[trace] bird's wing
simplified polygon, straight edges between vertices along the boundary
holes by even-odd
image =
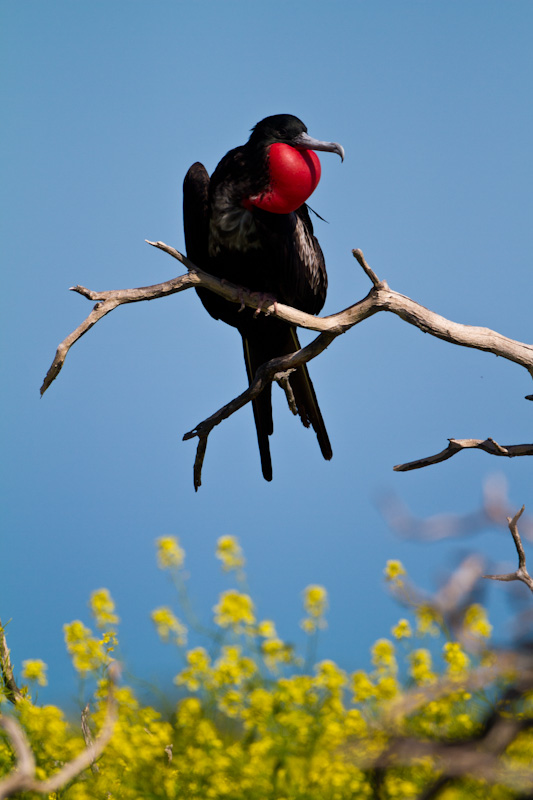
[[[208,255],[208,229],[209,221],[208,212],[209,176],[204,166],[197,161],[189,169],[184,180],[183,191],[183,210],[185,239],[187,255],[197,266],[205,268]]]

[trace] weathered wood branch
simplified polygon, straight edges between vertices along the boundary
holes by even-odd
[[[471,536],[490,527],[508,530],[508,517],[515,513],[508,497],[507,484],[503,475],[494,474],[488,476],[483,485],[483,499],[479,508],[462,514],[446,513],[423,517],[416,516],[397,495],[391,492],[384,493],[378,500],[378,507],[391,528],[403,538],[421,541],[438,541],[444,539]],[[524,514],[521,518],[521,538],[533,542],[533,516]]]
[[[118,714],[114,691],[120,672],[118,664],[114,661],[109,668],[109,686],[107,700],[106,716],[101,730],[96,740],[71,761],[63,765],[61,769],[45,780],[38,780],[35,776],[36,762],[27,738],[22,728],[13,717],[0,716],[0,725],[6,732],[11,742],[17,761],[16,769],[0,782],[0,800],[23,792],[30,791],[48,795],[63,787],[85,769],[92,765],[101,754],[111,738]]]
[[[97,303],[85,321],[61,343],[41,388],[41,396],[58,375],[72,345],[103,317],[120,305],[163,297],[194,287],[207,288],[229,301],[273,315],[293,325],[321,333],[311,344],[294,354],[273,360],[262,367],[251,386],[244,392],[185,435],[185,439],[199,437],[194,472],[195,489],[201,484],[201,470],[209,433],[218,424],[251,400],[280,373],[307,362],[321,352],[337,337],[369,317],[381,311],[389,311],[424,332],[454,344],[493,353],[523,366],[533,378],[533,345],[515,341],[487,328],[464,325],[450,321],[393,290],[372,271],[360,250],[354,250],[353,254],[371,281],[372,288],[366,297],[338,313],[325,317],[316,317],[277,302],[266,303],[258,294],[216,278],[200,269],[178,251],[162,242],[147,242],[166,252],[186,266],[188,273],[163,283],[139,288],[98,292],[77,285],[72,290]],[[450,446],[442,454],[395,467],[398,472],[417,468],[448,458],[460,449],[481,445],[467,444],[478,440],[450,440]],[[482,449],[497,455],[533,455],[533,445],[514,445],[503,449],[489,438]]]
[[[450,458],[459,452],[466,449],[480,449],[492,455],[510,458],[521,456],[529,456],[533,455],[533,444],[529,444],[507,445],[503,446],[499,444],[493,439],[489,437],[487,440],[473,439],[450,439],[447,448],[434,455],[394,466],[394,471],[403,472],[418,469],[444,461]]]
[[[21,700],[23,696],[15,680],[11,660],[9,647],[8,646],[4,628],[0,619],[0,671],[4,688],[5,694],[8,700],[15,705]]]
[[[520,535],[518,529],[518,521],[524,512],[525,506],[521,506],[523,507],[516,513],[512,519],[508,518],[509,529],[513,537],[519,560],[518,569],[514,572],[505,574],[491,575],[484,575],[483,577],[488,579],[507,582],[512,581],[521,581],[527,585],[533,593],[533,578],[529,575],[526,565],[526,558]]]

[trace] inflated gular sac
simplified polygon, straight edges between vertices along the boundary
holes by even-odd
[[[318,184],[321,174],[321,168],[319,158],[313,150],[300,150],[283,143],[274,143],[269,147],[268,160],[270,176],[270,188],[268,192],[248,198],[251,204],[271,213],[285,214],[293,212],[303,204],[313,192]]]

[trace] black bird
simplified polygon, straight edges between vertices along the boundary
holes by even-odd
[[[323,253],[315,236],[305,201],[316,187],[320,177],[320,163],[314,150],[335,152],[344,158],[344,150],[340,144],[319,141],[309,136],[303,122],[292,115],[283,114],[267,117],[255,126],[247,143],[227,152],[210,178],[202,163],[191,165],[184,182],[184,225],[187,256],[198,266],[213,275],[262,294],[274,296],[276,300],[311,314],[318,314],[326,299],[327,278]],[[201,300],[210,315],[238,329],[241,334],[249,383],[259,366],[273,358],[292,353],[300,348],[295,328],[273,316],[255,315],[253,309],[243,309],[204,289],[197,289]],[[292,372],[289,379],[298,412],[304,426],[314,428],[324,459],[332,459],[332,449],[306,365]],[[271,390],[270,385],[252,402],[263,475],[268,482],[273,478],[268,436],[273,433]]]

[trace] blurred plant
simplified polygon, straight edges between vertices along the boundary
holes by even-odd
[[[260,619],[246,585],[243,553],[235,537],[221,537],[216,552],[224,570],[240,584],[221,593],[214,607],[214,628],[204,627],[191,614],[184,571],[185,554],[177,539],[169,536],[157,540],[157,561],[175,582],[182,613],[195,631],[206,636],[208,646],[186,647],[187,628],[170,607],[161,605],[151,616],[161,640],[175,645],[183,663],[174,680],[184,694],[170,719],[139,701],[131,687],[113,688],[112,670],[118,620],[111,595],[105,588],[92,593],[89,606],[100,635],[96,636],[78,619],[64,626],[66,646],[79,677],[95,679],[91,714],[84,710],[83,736],[55,706],[37,706],[26,689],[4,682],[2,711],[10,699],[15,713],[0,718],[7,734],[0,743],[0,798],[13,794],[9,787],[18,779],[17,796],[32,798],[36,791],[67,800],[93,800],[97,798],[267,798],[344,800],[350,798],[441,798],[445,800],[480,797],[497,800],[530,796],[533,791],[533,664],[530,656],[519,651],[503,653],[489,647],[492,628],[482,605],[465,601],[471,568],[461,565],[460,592],[456,577],[432,599],[417,593],[400,561],[387,561],[384,578],[409,611],[391,630],[393,639],[379,638],[371,649],[371,668],[348,675],[329,659],[310,665],[300,659],[292,646],[278,637],[273,621]],[[306,616],[301,624],[311,642],[326,627],[327,591],[313,584],[302,593]],[[110,696],[117,708],[113,737],[92,759],[93,730],[109,731]],[[22,679],[40,686],[46,682],[46,666],[41,660],[24,661]],[[28,759],[35,761],[32,780],[21,785]],[[7,644],[2,651],[2,675],[9,674],[4,657]],[[70,775],[59,787],[57,775]]]

